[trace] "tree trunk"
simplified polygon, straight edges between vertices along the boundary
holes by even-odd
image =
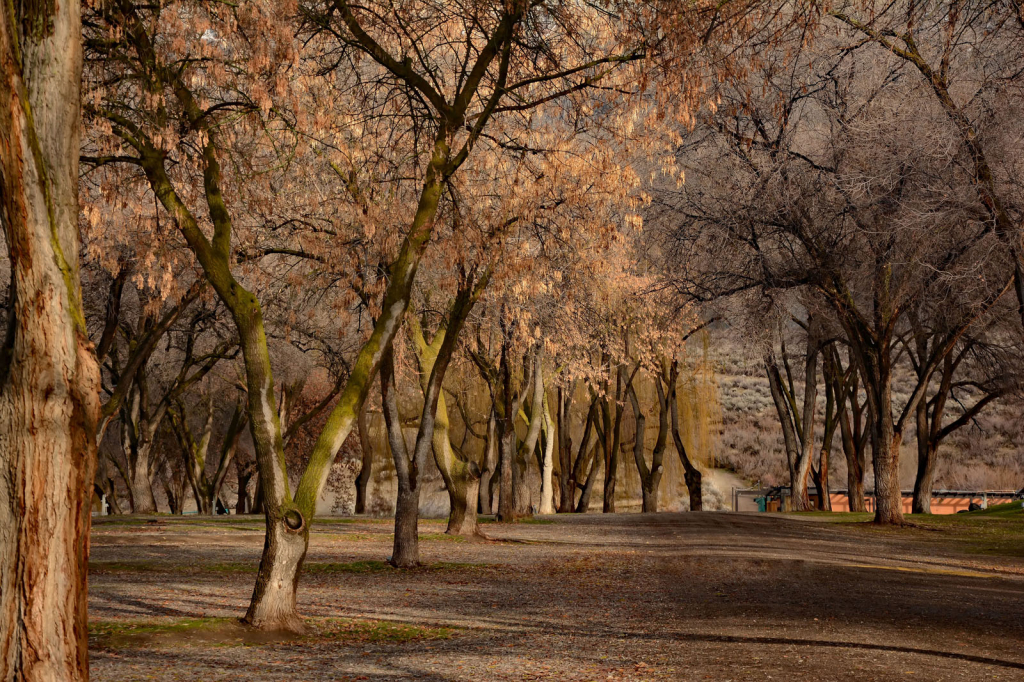
[[[532,379],[532,393],[530,407],[530,417],[527,432],[513,459],[513,486],[514,514],[519,517],[530,516],[533,512],[529,482],[529,472],[530,460],[538,443],[544,420],[543,345],[538,345],[532,353],[532,371],[529,375]]]
[[[492,481],[497,465],[498,444],[497,435],[497,418],[492,404],[488,421],[484,451],[484,461],[478,485],[478,512],[482,514],[491,514],[493,510]]]
[[[158,512],[152,485],[152,474],[150,464],[150,445],[140,443],[131,457],[134,462],[130,469],[131,477],[131,490],[132,512],[138,514],[152,514]]]
[[[502,344],[498,373],[498,391],[501,395],[502,411],[498,424],[499,454],[499,465],[498,504],[497,521],[507,522],[515,519],[515,507],[513,499],[513,460],[515,453],[515,423],[517,406],[512,393],[511,376],[508,353],[508,342],[506,338]]]
[[[926,401],[922,399],[917,406],[916,416],[918,465],[914,488],[912,506],[912,513],[919,514],[931,514],[930,505],[931,500],[936,449],[931,438],[931,430],[928,418],[928,406]]]
[[[904,521],[899,474],[899,456],[901,437],[895,433],[890,420],[875,416],[875,433],[872,440],[876,445],[873,455],[873,468],[875,479],[875,498],[876,504],[875,523],[886,525],[902,525]]]
[[[0,355],[0,672],[0,680],[77,682],[88,679],[87,571],[92,494],[96,463],[100,375],[86,328],[79,285],[78,182],[81,62],[80,4],[76,2],[46,3],[4,3],[0,16],[0,169],[0,201],[10,266],[8,329]]]
[[[611,397],[605,396],[605,429],[606,443],[604,449],[604,481],[602,507],[602,513],[615,513],[615,496],[619,455],[619,447],[615,437],[616,428],[614,422],[620,421],[615,417],[621,408],[611,406]]]
[[[766,372],[768,377],[771,394],[775,405],[783,433],[789,476],[791,483],[797,479],[796,463],[799,458],[799,439],[796,429],[793,411],[786,395],[782,379],[775,356],[772,352],[765,359]],[[792,494],[787,507],[787,511],[792,507]]]
[[[476,517],[476,507],[479,495],[479,469],[475,462],[455,452],[450,439],[450,424],[445,397],[442,391],[437,397],[431,442],[434,458],[449,496],[450,510],[446,533],[450,535],[475,535],[477,530]],[[443,329],[438,331],[429,344],[426,340],[419,322],[414,319],[409,321],[409,328],[416,347],[421,379],[421,389],[426,397],[429,379],[436,365],[439,353],[449,332]]]
[[[515,505],[513,497],[513,461],[515,454],[515,441],[516,437],[514,423],[510,424],[507,416],[499,424],[499,464],[498,505],[497,520],[503,522],[513,521],[515,517]]]
[[[702,495],[702,474],[698,468],[692,464],[687,454],[683,441],[679,432],[678,419],[678,410],[677,387],[674,382],[670,387],[671,413],[671,427],[674,444],[681,462],[684,468],[684,479],[688,490],[690,511],[694,512],[703,510]],[[677,365],[675,360],[672,365]]]
[[[589,510],[592,491],[596,482],[602,459],[597,452],[597,447],[603,447],[602,440],[594,445],[591,451],[589,472],[582,490],[576,509],[576,513],[585,513]]]
[[[863,438],[856,432],[850,422],[849,412],[853,410],[852,404],[850,410],[845,410],[839,414],[839,424],[844,454],[847,465],[847,483],[849,506],[851,512],[866,512],[863,483],[864,475],[864,465]]]
[[[432,447],[435,459],[449,496],[450,510],[446,532],[450,535],[470,536],[477,533],[476,505],[479,497],[480,475],[475,463],[463,460],[456,456],[450,445],[446,409],[443,428],[441,425],[443,405],[442,399],[439,398],[437,422],[434,427],[434,442]]]
[[[301,568],[308,545],[308,523],[312,513],[306,514],[292,500],[285,462],[282,432],[277,411],[270,361],[260,305],[255,296],[236,285],[230,308],[239,334],[246,374],[248,422],[259,474],[258,496],[265,515],[265,543],[250,604],[243,621],[255,628],[270,631],[304,632],[305,628],[296,609],[296,592]]]
[[[550,415],[547,395],[545,394],[543,401],[543,427],[545,434],[543,453],[543,457],[540,468],[541,482],[539,510],[539,514],[553,514],[555,511],[553,493],[553,476],[555,435],[553,422]]]
[[[418,529],[418,509],[420,496],[418,489],[412,489],[408,482],[400,482],[396,504],[393,552],[389,562],[397,568],[411,568],[419,565]]]
[[[795,511],[808,511],[812,509],[808,493],[808,479],[814,451],[815,411],[816,413],[818,356],[820,350],[814,330],[817,324],[809,318],[805,356],[805,377],[803,401],[803,413],[799,431],[801,448],[794,469],[795,478],[791,482],[791,496]]]
[[[366,495],[368,483],[372,473],[373,454],[367,421],[367,409],[368,401],[364,401],[357,420],[357,425],[361,449],[361,469],[355,481],[356,493],[355,514],[366,514]]]
[[[267,506],[265,544],[254,589],[244,621],[254,627],[266,630],[277,630],[300,633],[306,629],[296,609],[296,592],[302,566],[308,547],[308,526],[299,512],[294,509],[283,510],[279,507]]]
[[[572,458],[571,415],[571,409],[576,388],[575,381],[568,390],[562,388],[558,389],[558,401],[556,413],[556,420],[559,467],[559,494],[558,513],[572,513],[575,499],[576,480],[574,474],[574,463]],[[583,437],[584,442],[588,437],[593,417],[592,408],[588,412],[588,418]]]
[[[828,449],[824,448],[820,451],[819,460],[819,465],[817,469],[812,469],[812,475],[818,497],[817,509],[821,511],[832,511],[829,486],[829,476],[828,467],[829,453]]]

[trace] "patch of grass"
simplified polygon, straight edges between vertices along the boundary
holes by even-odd
[[[305,635],[265,632],[253,629],[232,618],[187,618],[167,621],[90,621],[89,632],[92,646],[110,649],[198,646],[216,647],[229,646],[256,646],[268,644],[307,643],[327,642],[340,644],[375,643],[391,643],[400,644],[413,641],[449,639],[455,632],[455,628],[417,625],[387,621],[323,618],[305,619],[308,630]]]
[[[864,523],[872,521],[874,517],[874,513],[864,512],[839,512],[817,511],[807,511],[803,512],[785,512],[785,516],[792,516],[798,518],[808,518],[835,523]]]
[[[798,518],[804,517],[831,523],[857,524],[871,532],[890,534],[904,534],[921,539],[939,539],[959,547],[967,553],[1007,557],[1024,557],[1024,512],[1019,501],[992,506],[986,509],[955,514],[909,514],[904,517],[910,526],[905,528],[891,528],[869,525],[874,518],[872,513],[798,512],[785,514]]]
[[[432,541],[465,542],[465,538],[461,536],[451,535],[444,533],[422,533],[418,536],[421,541],[425,540]]]
[[[192,632],[211,629],[236,620],[229,618],[186,618],[173,621],[163,622],[111,621],[89,621],[89,635],[95,637],[128,637],[132,636]]]
[[[258,569],[258,562],[229,562],[184,564],[175,564],[160,562],[114,562],[90,562],[90,571],[114,573],[180,572],[185,571],[197,573],[255,573]],[[384,572],[395,570],[391,565],[384,561],[372,560],[363,560],[344,563],[320,562],[306,562],[303,567],[303,572],[307,574],[362,574]],[[433,571],[452,571],[479,568],[489,564],[449,562],[435,562],[410,570]]]
[[[965,513],[965,515],[970,517],[981,516],[993,516],[1013,519],[1015,518],[1024,519],[1024,502],[1018,500],[1012,502],[996,505],[992,505],[985,509]]]
[[[351,573],[358,574],[373,573],[391,570],[394,568],[384,561],[367,560],[369,561],[357,561],[345,563],[308,563],[304,564],[303,572],[312,574],[331,573]]]
[[[345,642],[404,643],[423,640],[445,640],[451,638],[456,629],[448,627],[440,627],[422,626],[386,621],[335,619],[328,619],[317,625],[316,638],[325,640]]]

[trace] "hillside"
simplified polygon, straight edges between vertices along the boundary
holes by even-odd
[[[762,361],[740,343],[719,332],[710,344],[710,354],[719,384],[722,416],[721,438],[717,452],[718,464],[765,485],[781,485],[789,483],[782,432],[771,396]],[[954,433],[940,446],[934,489],[1020,489],[1024,485],[1024,406],[1018,398],[999,401],[980,414],[973,424]],[[915,435],[912,422],[903,443],[901,457],[901,479],[904,488],[912,488],[917,460]],[[833,447],[829,470],[833,488],[845,488],[847,471],[838,436]],[[897,406],[904,404],[910,391],[908,377],[900,374],[893,394]],[[954,403],[947,419],[955,419],[961,409]],[[867,490],[873,487],[869,464],[866,479]],[[824,398],[819,394],[819,411],[823,410]],[[802,376],[800,367],[793,368]]]

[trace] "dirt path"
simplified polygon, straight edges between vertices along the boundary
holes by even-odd
[[[388,522],[327,522],[314,527],[308,570],[300,588],[300,611],[318,623],[334,618],[396,622],[427,629],[403,642],[389,636],[336,637],[243,646],[180,632],[175,637],[93,637],[93,680],[532,680],[753,680],[1024,679],[1024,561],[1018,556],[980,554],[939,532],[887,531],[766,515],[690,514],[566,516],[551,523],[483,526],[494,542],[456,542],[439,535],[440,523],[424,522],[423,555],[432,567],[403,573],[376,564],[391,552]],[[139,623],[181,624],[184,618],[236,617],[245,610],[262,542],[260,524],[235,519],[96,526],[90,601],[93,621],[116,629]]]

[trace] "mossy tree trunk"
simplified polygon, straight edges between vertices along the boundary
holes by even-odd
[[[367,415],[368,401],[364,401],[358,416],[357,425],[361,451],[361,467],[355,481],[356,497],[354,510],[357,515],[366,513],[367,490],[369,481],[372,474],[373,454],[372,442],[370,438]]]
[[[439,332],[440,341],[435,351],[423,341],[421,364],[431,368],[421,384],[424,400],[413,451],[409,453],[402,428],[402,421],[398,409],[396,383],[392,349],[389,344],[380,367],[382,403],[398,484],[398,495],[396,507],[394,543],[391,564],[397,568],[409,568],[419,565],[418,526],[418,508],[428,453],[433,450],[437,459],[440,444],[436,439],[439,408],[443,395],[442,385],[464,322],[489,281],[490,271],[486,270],[479,279],[475,279],[475,271],[463,277],[443,332]],[[462,518],[458,521],[465,527],[468,496],[459,490],[455,493],[461,501]],[[474,507],[469,507],[474,525],[475,519]],[[447,442],[447,425],[442,429]]]
[[[227,471],[236,454],[239,441],[245,426],[246,414],[243,403],[236,404],[221,446],[214,475],[211,479],[207,473],[207,459],[213,434],[214,412],[212,394],[207,396],[206,419],[198,439],[193,434],[187,422],[187,414],[184,406],[180,405],[170,411],[172,427],[181,450],[187,478],[196,501],[198,513],[202,515],[213,515],[216,510],[216,502],[219,497]]]
[[[450,509],[446,533],[452,535],[469,536],[477,534],[476,509],[479,497],[480,471],[478,464],[453,447],[450,437],[450,423],[445,396],[442,391],[438,396],[432,438],[432,449],[435,461],[449,496]],[[439,353],[447,335],[459,331],[446,327],[440,328],[429,342],[425,338],[422,327],[418,320],[412,319],[409,323],[410,332],[416,349],[421,379],[421,389],[426,397],[429,378],[433,372]]]
[[[11,267],[7,327],[0,353],[0,680],[74,682],[88,679],[87,570],[93,484],[96,464],[100,377],[83,312],[79,272],[78,202],[82,50],[80,4],[76,2],[5,3],[0,10],[0,208]]]
[[[478,485],[478,512],[484,514],[491,514],[493,510],[492,481],[498,465],[497,415],[492,401],[492,405],[490,409],[485,439],[484,452],[480,478]]]

